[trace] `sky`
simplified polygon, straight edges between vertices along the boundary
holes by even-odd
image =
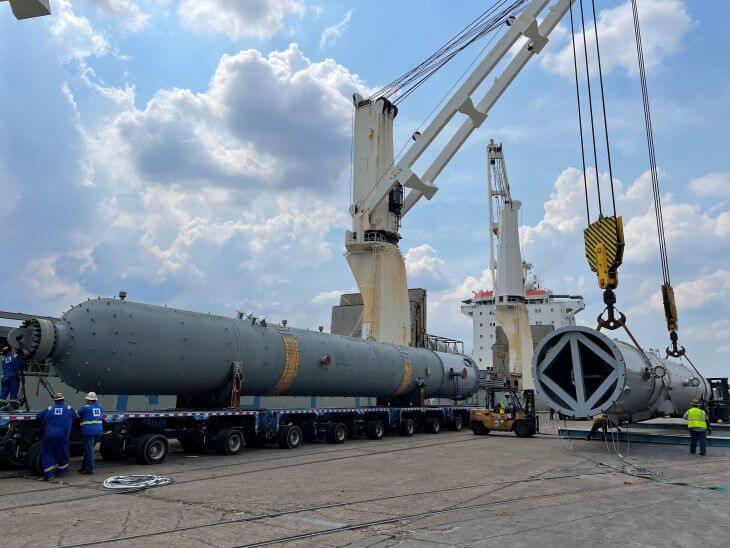
[[[130,300],[231,315],[241,310],[307,328],[330,327],[330,309],[340,293],[356,290],[344,254],[344,232],[349,225],[352,92],[374,90],[418,64],[493,2],[431,0],[362,2],[291,0],[151,0],[51,0],[53,16],[16,22],[7,3],[0,3],[0,177],[0,205],[4,274],[0,292],[0,309],[55,316],[84,299],[127,291]],[[582,231],[586,223],[569,23],[567,17],[550,37],[550,43],[524,69],[436,181],[440,189],[431,201],[422,200],[403,220],[401,246],[411,287],[425,287],[429,296],[429,333],[461,339],[471,348],[471,325],[458,307],[474,290],[489,288],[486,177],[486,145],[490,138],[503,143],[513,196],[520,201],[524,258],[532,263],[545,288],[585,296],[587,307],[577,320],[591,326],[603,306],[595,277],[584,260]],[[730,18],[730,3],[711,0],[640,0],[639,5],[671,275],[679,309],[680,340],[696,365],[708,376],[727,376],[730,347],[730,167],[725,129],[730,125],[730,41],[722,23]],[[626,249],[617,302],[643,346],[663,349],[668,343],[659,293],[661,276],[630,4],[625,0],[601,0],[596,2],[617,210],[624,220]],[[395,124],[395,150],[399,150],[483,47],[483,43],[465,52],[400,105]],[[605,202],[608,177],[605,146],[598,131],[598,171]],[[588,149],[592,215],[596,216],[595,165]],[[593,17],[587,12],[589,54],[593,57]]]

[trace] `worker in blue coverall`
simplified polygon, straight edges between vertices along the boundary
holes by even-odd
[[[18,396],[20,385],[20,372],[24,365],[23,357],[11,351],[9,347],[2,348],[2,379],[0,382],[0,409],[14,411],[18,406]]]
[[[102,422],[103,408],[98,402],[97,394],[93,391],[86,394],[86,405],[79,408],[76,414],[80,420],[80,428],[83,442],[84,454],[83,462],[79,473],[88,475],[92,475],[94,470],[94,452],[96,444],[103,431]]]
[[[43,432],[42,447],[40,457],[40,462],[43,475],[42,480],[49,481],[54,475],[61,476],[67,474],[70,448],[70,435],[73,421],[76,415],[72,407],[66,404],[62,393],[56,393],[53,398],[54,404],[36,415],[36,420],[42,422]]]

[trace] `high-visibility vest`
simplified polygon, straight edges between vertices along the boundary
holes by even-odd
[[[697,407],[691,407],[687,412],[688,428],[691,429],[695,428],[705,430],[706,428],[706,416],[705,411]]]

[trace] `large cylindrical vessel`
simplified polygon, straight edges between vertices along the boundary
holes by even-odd
[[[536,391],[553,408],[570,417],[587,418],[603,413],[621,421],[640,421],[659,416],[684,414],[693,399],[701,400],[709,398],[709,387],[704,379],[683,364],[662,359],[650,353],[644,354],[634,346],[618,340],[613,340],[601,332],[583,326],[571,326],[556,330],[547,335],[538,346],[533,357],[532,368]]]
[[[233,369],[238,366],[242,372],[241,395],[375,396],[401,402],[417,403],[421,398],[439,397],[457,399],[467,398],[477,390],[478,370],[469,357],[382,343],[264,323],[250,319],[238,319],[119,300],[102,298],[88,301],[73,307],[57,321],[32,320],[10,333],[9,342],[40,360],[50,359],[62,381],[79,390],[111,394],[172,394],[216,404],[230,398]]]

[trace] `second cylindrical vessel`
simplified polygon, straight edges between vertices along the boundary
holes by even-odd
[[[666,415],[681,416],[689,407],[692,400],[709,399],[709,386],[696,372],[680,363],[664,360],[652,354],[645,354],[634,346],[618,340],[613,340],[601,332],[582,326],[569,326],[554,331],[545,336],[535,351],[532,367],[536,391],[552,408],[570,417],[587,418],[606,413],[620,421],[639,421]]]

